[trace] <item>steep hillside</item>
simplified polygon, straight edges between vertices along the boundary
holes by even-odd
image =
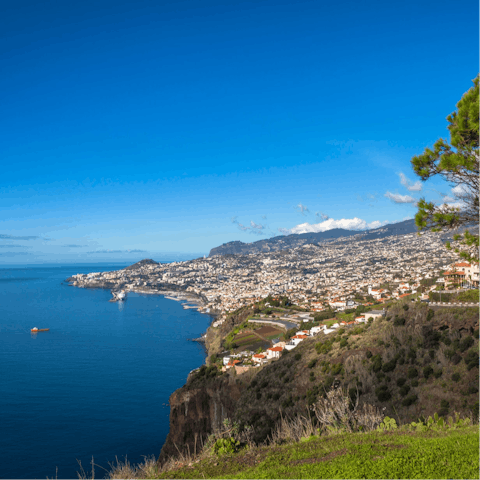
[[[186,385],[171,397],[171,421],[169,438],[183,439],[185,448],[193,451],[195,443],[205,439],[214,428],[227,417],[238,422],[241,427],[253,426],[253,439],[256,443],[265,441],[281,418],[307,414],[309,407],[332,388],[341,387],[347,390],[352,400],[358,396],[359,402],[377,406],[383,409],[384,413],[403,423],[438,413],[443,417],[455,412],[478,418],[478,308],[446,308],[434,310],[421,303],[399,303],[389,308],[386,318],[376,320],[370,324],[343,329],[328,335],[321,334],[303,342],[278,360],[236,376],[233,369],[222,374],[215,365],[204,367],[190,376]],[[248,309],[244,309],[224,327],[223,335],[249,315]],[[201,428],[195,431],[188,417],[201,404]],[[172,442],[167,441],[162,455],[171,450]]]

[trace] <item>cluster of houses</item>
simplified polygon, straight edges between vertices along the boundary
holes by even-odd
[[[443,273],[444,278],[445,282],[445,286],[450,285],[462,285],[466,284],[478,287],[479,283],[479,265],[474,263],[461,262],[459,263],[454,263],[449,269],[449,270]]]
[[[291,350],[304,340],[320,333],[329,334],[342,327],[347,327],[366,323],[371,318],[375,320],[386,315],[386,310],[373,310],[356,317],[353,321],[347,322],[343,321],[334,323],[328,327],[324,324],[311,327],[309,330],[300,330],[287,342],[276,342],[273,346],[268,348],[263,352],[255,353],[246,351],[223,357],[223,362],[222,371],[224,372],[234,367],[237,374],[241,374],[253,367],[257,367],[270,361],[279,358],[283,350]]]

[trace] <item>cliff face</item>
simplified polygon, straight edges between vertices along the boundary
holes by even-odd
[[[218,377],[207,380],[202,386],[196,382],[192,387],[188,384],[173,393],[170,398],[170,430],[159,457],[160,462],[171,456],[178,456],[178,451],[185,452],[195,452],[200,450],[202,443],[213,430],[221,427],[224,419],[233,417],[238,399],[245,387],[233,377]]]

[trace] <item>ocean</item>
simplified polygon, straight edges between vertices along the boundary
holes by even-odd
[[[141,462],[144,456],[158,456],[169,429],[169,395],[184,384],[189,372],[205,362],[204,345],[189,341],[205,332],[213,318],[191,309],[183,310],[181,303],[156,295],[128,294],[124,303],[110,303],[111,293],[107,290],[70,287],[63,281],[72,274],[117,270],[125,266],[72,265],[57,267],[0,268],[0,478],[77,478],[80,462],[86,471],[90,471],[93,457],[96,478],[103,477],[110,462],[126,458],[133,463]],[[48,332],[30,334],[32,327],[51,328]]]

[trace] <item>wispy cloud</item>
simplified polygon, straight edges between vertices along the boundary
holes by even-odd
[[[15,244],[0,244],[0,248],[29,248],[23,245]]]
[[[290,234],[315,233],[323,232],[337,228],[349,230],[356,230],[360,231],[364,230],[377,228],[390,222],[387,221],[379,221],[367,222],[359,218],[355,217],[352,219],[343,219],[335,220],[331,218],[322,222],[315,224],[304,223],[296,226],[290,229],[279,228],[280,232],[286,235]]]
[[[41,238],[42,237],[36,236],[18,236],[6,234],[0,234],[0,239],[17,240],[33,240]]]
[[[21,251],[22,252],[0,252],[0,256],[5,257],[11,257],[21,255],[27,255],[31,254],[29,252],[25,252]]]
[[[315,215],[318,219],[319,218],[324,221],[329,219],[329,216],[326,214],[322,212],[316,212]]]
[[[61,245],[61,247],[70,248],[81,248],[86,247],[86,245],[72,244],[64,244],[66,245]]]
[[[292,208],[294,208],[296,210],[301,214],[304,215],[306,215],[306,213],[310,213],[308,208],[300,203]]]
[[[264,229],[265,231],[266,226],[261,224],[256,224],[252,219],[250,222],[250,226],[246,226],[237,221],[237,216],[233,216],[235,217],[231,217],[231,222],[237,225],[238,228],[242,231],[250,233],[256,235],[265,235]]]
[[[392,193],[388,191],[387,191],[384,196],[389,199],[394,203],[401,204],[416,204],[418,200],[408,195],[404,195]]]
[[[422,189],[422,183],[419,181],[413,183],[401,172],[397,175],[399,175],[401,184],[410,191],[415,192],[420,192]]]
[[[128,250],[112,250],[107,249],[103,250],[99,250],[86,252],[89,254],[98,254],[96,253],[105,254],[119,254],[140,253],[147,253],[147,251],[143,250],[136,249]]]

